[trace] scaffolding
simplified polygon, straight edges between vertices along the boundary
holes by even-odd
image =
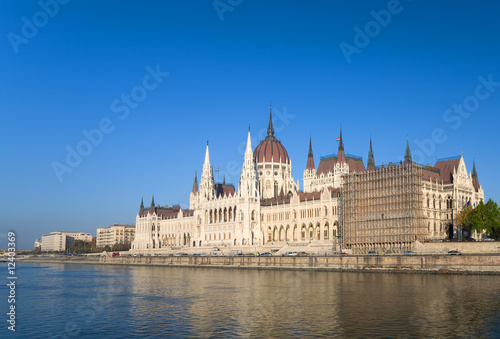
[[[397,165],[392,165],[360,173],[351,173],[344,175],[341,191],[339,225],[342,249],[349,251],[354,254],[365,254],[372,250],[378,254],[387,253],[403,253],[411,250],[415,241],[425,241],[428,231],[424,221],[423,210],[422,167],[413,163],[405,164],[401,163]]]

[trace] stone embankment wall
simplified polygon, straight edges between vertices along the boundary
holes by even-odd
[[[496,241],[491,242],[443,242],[433,243],[429,242],[423,243],[418,242],[414,245],[413,250],[418,253],[439,254],[444,254],[451,250],[457,250],[463,254],[471,253],[480,254],[500,254],[500,242]]]
[[[178,257],[101,257],[99,262],[105,264],[148,265],[161,266],[232,268],[265,269],[291,269],[337,271],[379,271],[388,272],[392,271],[422,273],[485,273],[500,274],[500,255],[412,255],[404,256],[388,255],[386,256],[338,256],[282,257],[278,256],[270,257],[247,257],[243,256],[215,257],[200,257],[196,256]]]

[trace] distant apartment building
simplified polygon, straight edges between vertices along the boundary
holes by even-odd
[[[35,251],[37,249],[41,249],[42,239],[40,238],[38,239],[36,239],[34,243],[34,247]]]
[[[92,236],[90,233],[72,232],[52,232],[42,236],[41,247],[42,251],[64,251],[71,246],[72,243],[76,240],[81,240],[85,242],[92,242]]]
[[[116,244],[130,244],[134,240],[135,230],[135,225],[123,224],[115,224],[102,228],[98,228],[96,232],[96,246],[99,247],[112,246]]]

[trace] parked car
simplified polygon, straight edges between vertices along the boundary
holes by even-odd
[[[483,236],[482,241],[491,242],[489,241],[494,241],[494,239],[488,237],[484,237]]]
[[[298,252],[298,254],[296,255],[301,256],[305,256],[309,255],[305,252]]]
[[[259,255],[261,256],[271,256],[273,255],[269,252],[265,252],[261,254]]]
[[[368,251],[368,255],[377,255],[377,252],[373,251]]]
[[[461,253],[457,250],[452,250],[447,253],[450,255],[461,255]]]
[[[288,252],[287,252],[283,255],[288,256],[298,256],[298,252],[292,251]]]
[[[411,251],[407,251],[403,253],[405,254],[403,255],[415,255],[415,253]]]

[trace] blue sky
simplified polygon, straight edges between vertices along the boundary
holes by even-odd
[[[336,139],[341,125],[346,152],[367,158],[370,135],[377,165],[402,159],[408,137],[416,161],[435,164],[436,159],[463,154],[469,172],[474,158],[485,196],[500,201],[500,184],[497,178],[500,93],[500,40],[499,2],[493,1],[400,1],[228,1],[59,1],[25,1],[5,0],[0,3],[0,110],[2,126],[0,181],[0,248],[6,248],[5,232],[13,230],[18,234],[18,248],[31,250],[35,238],[52,231],[63,230],[95,233],[96,228],[115,223],[133,223],[142,197],[148,206],[153,193],[158,204],[188,206],[195,169],[200,176],[207,138],[210,144],[211,162],[228,181],[236,184],[249,125],[255,146],[267,126],[270,102],[274,110],[276,135],[282,141],[292,160],[294,180],[301,179],[307,161],[308,142],[311,135],[316,166],[321,156],[337,152]],[[68,156],[69,150],[82,152],[81,159]]]

